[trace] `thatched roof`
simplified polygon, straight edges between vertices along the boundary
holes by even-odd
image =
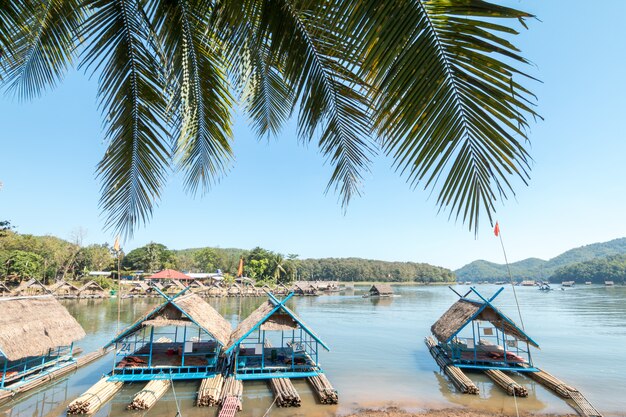
[[[104,292],[105,290],[96,282],[92,280],[91,280],[85,284],[79,289],[79,293],[84,291],[87,290],[96,291],[100,291]]]
[[[48,353],[49,349],[69,345],[73,342],[84,337],[85,333],[81,326],[52,295],[33,297],[15,297],[0,299],[0,353],[11,361],[31,356],[40,356]]]
[[[230,323],[223,318],[214,308],[197,295],[193,294],[188,294],[165,302],[138,320],[119,334],[115,339],[109,342],[108,346],[122,339],[146,326],[154,326],[158,327],[167,326],[182,326],[194,323],[213,337],[223,346],[227,345],[232,328]]]
[[[41,289],[44,294],[49,294],[50,292],[41,282],[34,278],[29,279],[31,280],[21,282],[20,284],[14,291],[15,294],[20,294],[26,290],[26,289],[34,287],[40,289]]]
[[[199,288],[201,289],[205,289],[208,287],[205,285],[200,281],[196,279],[194,279],[189,285],[193,287]]]
[[[61,280],[53,284],[48,287],[49,291],[54,294],[55,293],[61,289],[65,287],[73,291],[74,291],[78,292],[79,290],[77,287],[69,283],[64,280]]]
[[[504,330],[506,334],[513,336],[523,341],[526,341],[538,348],[538,345],[519,328],[513,321],[492,305],[476,301],[465,299],[460,299],[449,308],[431,327],[431,331],[440,342],[446,343],[462,329],[473,320],[489,321],[495,326]]]
[[[309,334],[322,345],[325,349],[329,350],[328,346],[298,317],[292,311],[282,304],[276,309],[277,305],[274,301],[270,300],[262,304],[237,326],[230,336],[230,340],[226,349],[228,351],[238,344],[254,329],[258,327],[262,330],[291,330],[300,327]]]
[[[376,283],[378,284],[371,285],[373,286],[369,289],[370,294],[384,295],[391,295],[393,294],[393,290],[390,284]]]

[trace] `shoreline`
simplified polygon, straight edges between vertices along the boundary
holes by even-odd
[[[466,407],[461,407],[457,408],[451,407],[440,409],[410,410],[395,406],[380,408],[363,408],[352,411],[346,414],[341,414],[342,417],[514,417],[518,416],[523,417],[539,416],[550,417],[578,417],[577,414],[532,413],[521,411],[517,414],[515,413],[495,412]]]

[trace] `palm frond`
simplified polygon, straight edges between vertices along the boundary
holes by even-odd
[[[175,91],[170,104],[173,115],[174,132],[178,138],[177,142],[178,166],[186,175],[186,188],[194,194],[199,188],[206,191],[222,175],[232,155],[230,140],[232,136],[231,127],[231,110],[233,105],[220,44],[216,41],[211,30],[212,5],[209,1],[163,0],[155,2],[155,26],[163,43],[166,56],[173,62]]]
[[[484,211],[491,220],[495,202],[513,191],[510,178],[515,177],[527,182],[530,158],[522,142],[527,138],[528,118],[538,116],[533,108],[534,97],[519,81],[529,77],[514,66],[528,63],[508,39],[517,33],[513,28],[496,23],[497,19],[525,19],[533,16],[520,11],[479,0],[446,1],[408,0],[395,2],[395,7],[372,0],[350,2],[349,10],[358,26],[352,28],[358,35],[357,43],[362,45],[363,63],[362,72],[373,85],[376,130],[382,136],[384,151],[393,157],[396,167],[407,176],[413,187],[423,183],[425,188],[438,189],[437,205],[468,224],[470,229],[477,230],[480,213]],[[445,177],[442,185],[439,177]]]
[[[164,123],[167,100],[161,75],[163,72],[154,52],[148,49],[149,42],[140,3],[134,0],[90,1],[91,14],[85,24],[85,34],[89,40],[84,56],[84,61],[91,69],[100,73],[99,84],[100,104],[106,118],[106,136],[109,141],[108,149],[98,167],[98,175],[102,181],[101,206],[107,214],[107,225],[129,236],[139,224],[145,223],[151,215],[154,204],[159,198],[170,164],[171,150]]]
[[[3,15],[10,16],[13,10],[18,12],[20,17],[27,20],[21,22],[10,30],[8,37],[11,41],[10,48],[4,47],[9,52],[3,65],[5,74],[3,78],[8,90],[21,99],[28,99],[38,96],[47,88],[55,86],[72,64],[77,42],[78,32],[85,16],[81,0],[53,0],[41,1],[23,0],[15,3],[4,10]],[[0,45],[6,41],[6,29],[0,27]]]
[[[281,71],[286,81],[293,86],[299,109],[298,124],[300,137],[309,140],[319,133],[318,146],[334,167],[327,189],[334,187],[340,194],[342,204],[345,208],[352,197],[359,194],[364,171],[368,170],[376,148],[370,137],[369,102],[366,95],[367,88],[363,81],[351,70],[359,64],[352,61],[355,57],[348,48],[342,33],[341,23],[325,1],[264,0],[251,9],[258,12],[257,22],[259,43],[266,41],[271,59],[283,64]]]

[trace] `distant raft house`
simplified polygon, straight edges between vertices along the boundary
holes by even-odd
[[[51,295],[33,297],[13,297],[0,299],[0,389],[10,389],[23,381],[40,376],[44,373],[63,367],[73,360],[73,352],[74,342],[84,337],[85,333],[81,326],[57,300]]]
[[[119,334],[107,346],[115,345],[116,355],[116,363],[109,380],[126,382],[159,379],[202,379],[210,377],[218,373],[218,360],[223,347],[227,345],[232,328],[229,322],[199,296],[192,294],[169,297],[162,293],[166,301],[151,311]]]
[[[390,297],[393,295],[393,291],[391,285],[389,284],[374,284],[369,290],[369,296],[372,297]]]
[[[234,375],[238,380],[249,380],[279,378],[302,378],[315,376],[323,372],[319,363],[319,353],[320,347],[328,351],[329,347],[297,316],[285,306],[285,302],[292,297],[293,293],[281,301],[268,293],[269,300],[264,303],[241,322],[231,336],[225,352],[229,356]]]
[[[432,332],[450,362],[457,367],[482,370],[493,369],[538,372],[533,366],[530,352],[530,345],[538,348],[538,344],[508,317],[491,303],[499,295],[503,288],[497,291],[495,295],[488,299],[484,297],[472,287],[466,295],[462,297],[449,308],[431,327]],[[473,293],[480,299],[476,300],[466,298],[469,293]]]

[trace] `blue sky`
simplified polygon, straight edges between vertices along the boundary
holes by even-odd
[[[411,190],[402,178],[392,171],[389,158],[378,157],[364,184],[363,196],[352,201],[345,215],[335,194],[323,195],[331,170],[315,147],[298,145],[293,122],[276,139],[258,141],[240,114],[234,129],[236,158],[229,173],[209,194],[194,199],[183,193],[180,176],[172,176],[151,222],[122,246],[128,250],[154,240],[175,249],[203,246],[250,248],[257,245],[285,253],[296,253],[303,257],[356,257],[427,262],[455,269],[477,258],[503,262],[500,246],[484,217],[478,236],[436,209],[434,196],[421,189]],[[510,261],[534,257],[548,259],[572,247],[626,236],[626,163],[626,134],[623,125],[626,92],[624,42],[626,30],[621,18],[626,12],[626,1],[604,1],[602,7],[591,7],[581,1],[507,2],[536,14],[541,21],[531,21],[516,41],[534,65],[529,71],[543,81],[529,85],[539,97],[539,113],[546,119],[532,125],[530,152],[534,160],[530,186],[517,185],[517,195],[498,207],[498,217]],[[101,118],[96,104],[96,84],[80,72],[71,72],[60,86],[29,103],[17,103],[5,97],[0,99],[0,180],[5,184],[0,193],[0,219],[9,219],[21,233],[52,234],[68,239],[79,226],[86,230],[85,243],[114,241],[112,233],[104,230],[104,220],[98,208],[99,184],[94,175],[95,167],[104,152]]]

